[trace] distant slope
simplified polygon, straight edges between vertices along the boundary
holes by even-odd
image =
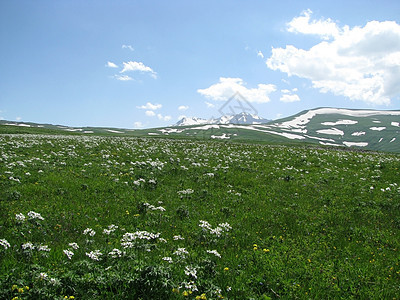
[[[0,121],[0,133],[33,133],[56,134],[72,134],[116,136],[157,137],[222,140],[227,141],[290,144],[304,143],[347,148],[395,152],[400,153],[400,110],[393,111],[375,110],[359,110],[335,108],[318,108],[310,110],[303,111],[295,115],[265,124],[239,124],[240,118],[244,114],[233,120],[222,119],[217,123],[210,124],[197,119],[201,123],[190,124],[185,126],[183,122],[176,126],[138,130],[94,127],[70,127],[58,125],[40,124],[21,122]],[[248,122],[256,122],[247,116]],[[238,123],[231,125],[230,121]]]
[[[179,136],[228,140],[250,140],[280,143],[309,143],[339,147],[396,152],[400,152],[400,111],[368,110],[360,110],[333,108],[318,108],[305,111],[290,117],[282,119],[266,124],[253,125],[229,124],[211,124],[191,126],[184,128],[164,128],[156,130],[152,133],[173,136]]]

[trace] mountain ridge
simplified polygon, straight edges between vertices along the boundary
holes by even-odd
[[[271,122],[273,120],[266,119],[258,116],[258,115],[243,112],[233,115],[225,115],[218,118],[205,119],[196,117],[184,117],[172,126],[189,126],[193,125],[214,124],[262,124]]]
[[[99,135],[114,136],[155,137],[179,138],[201,140],[222,140],[236,142],[251,142],[272,144],[315,144],[324,146],[400,153],[400,110],[378,110],[321,107],[313,109],[304,110],[294,115],[266,123],[256,124],[235,124],[231,123],[233,116],[215,123],[200,123],[189,125],[175,125],[157,128],[139,129],[128,129],[93,127],[72,127],[57,125],[38,124],[30,122],[22,122],[0,121],[0,133],[29,133]],[[242,116],[247,114],[238,114]]]

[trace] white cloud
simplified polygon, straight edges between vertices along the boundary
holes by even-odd
[[[167,115],[168,116],[164,116],[160,114],[157,114],[158,119],[163,121],[167,121],[171,120],[172,117]]]
[[[182,105],[178,107],[178,110],[183,111],[187,110],[188,108],[189,110],[189,106],[186,106]]]
[[[315,45],[308,50],[300,49],[288,44],[285,48],[273,48],[271,57],[267,61],[267,66],[273,70],[279,70],[293,77],[293,75],[311,80],[313,87],[318,89],[323,93],[331,92],[336,95],[344,96],[352,100],[360,100],[372,104],[390,104],[390,99],[400,94],[400,25],[395,22],[389,21],[382,22],[374,21],[369,22],[363,27],[350,28],[346,26],[341,29],[334,30],[333,22],[329,19],[324,21],[314,21],[310,23],[310,10],[303,14],[301,22],[294,18],[290,23],[289,29],[293,27],[292,32],[296,32],[308,34],[318,34],[323,38],[332,37],[331,41],[325,40]]]
[[[258,84],[257,88],[249,89],[243,85],[246,85],[241,78],[226,78],[220,77],[219,82],[205,89],[198,89],[197,92],[206,97],[210,99],[215,100],[226,101],[236,93],[240,93],[247,101],[252,102],[261,103],[265,103],[270,101],[269,94],[277,90],[276,89],[275,85],[269,84]]]
[[[114,78],[121,81],[128,81],[133,80],[133,78],[129,76],[125,75],[114,75]]]
[[[149,102],[147,102],[146,105],[138,106],[136,107],[140,109],[152,110],[156,110],[162,108],[162,105],[160,104],[153,104]]]
[[[207,106],[207,108],[213,108],[216,106],[214,104],[207,101],[205,101],[205,103]]]
[[[257,54],[258,57],[264,58],[264,56],[262,52],[260,51],[258,51]]]
[[[106,65],[106,67],[113,68],[118,68],[118,67],[115,63],[108,61]]]
[[[122,49],[128,49],[132,51],[134,51],[134,48],[130,45],[124,45],[126,44],[122,45]]]
[[[296,94],[284,94],[280,97],[280,101],[285,102],[293,102],[300,101],[300,99],[298,95]]]
[[[137,128],[143,128],[144,126],[144,124],[142,122],[138,121],[136,122],[134,122],[134,127]]]
[[[310,22],[312,12],[309,8],[308,10],[302,12],[302,14],[298,17],[293,18],[287,25],[287,29],[289,32],[307,34],[320,35],[324,40],[334,37],[338,36],[341,31],[337,24],[330,19],[322,20],[314,20]]]
[[[156,79],[157,77],[157,73],[151,68],[145,65],[141,62],[131,61],[127,62],[123,62],[124,67],[120,73],[122,73],[132,71],[149,72],[152,77]]]
[[[150,116],[151,117],[156,115],[154,111],[150,110],[149,110],[145,112],[146,116]]]

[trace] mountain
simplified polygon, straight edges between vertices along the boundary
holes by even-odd
[[[304,111],[289,117],[265,123],[267,120],[245,113],[208,120],[197,118],[187,118],[170,127],[145,129],[139,130],[112,128],[90,127],[72,127],[57,125],[41,124],[0,120],[0,133],[22,133],[88,135],[149,137],[154,136],[158,137],[181,138],[199,140],[221,140],[243,142],[251,142],[271,144],[316,144],[322,146],[393,152],[400,153],[400,110],[361,110],[337,108],[318,108]]]
[[[293,116],[263,124],[244,124],[240,122],[257,122],[246,115],[238,115],[225,119],[221,118],[217,121],[205,123],[184,128],[178,130],[170,128],[160,130],[163,135],[209,139],[218,139],[244,141],[251,141],[288,144],[297,143],[309,143],[327,146],[396,152],[400,152],[400,110],[389,111],[385,110],[363,110],[336,108],[318,108],[304,111]]]
[[[212,124],[261,124],[270,122],[271,120],[266,119],[259,117],[259,116],[244,112],[234,115],[226,115],[216,119],[213,118],[208,120],[200,118],[192,117],[185,117],[180,120],[172,126],[189,126],[193,125]]]

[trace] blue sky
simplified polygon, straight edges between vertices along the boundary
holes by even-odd
[[[174,123],[182,116],[193,116],[205,118],[219,117],[218,108],[237,91],[245,97],[262,117],[272,119],[288,116],[306,109],[324,106],[349,108],[400,109],[400,1],[367,1],[226,1],[222,0],[186,1],[108,1],[41,1],[0,1],[0,118],[12,121],[16,120],[77,126],[104,126],[126,128],[140,128],[166,126]]]

